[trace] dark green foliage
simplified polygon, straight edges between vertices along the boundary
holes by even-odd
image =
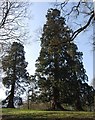
[[[19,43],[15,42],[14,41],[8,52],[7,51],[7,55],[2,59],[2,66],[5,76],[3,78],[3,83],[6,88],[10,89],[8,93],[7,94],[8,97],[6,98],[9,100],[8,107],[14,107],[13,102],[14,94],[16,95],[14,96],[19,95],[20,95],[24,93],[25,89],[25,87],[28,83],[28,73],[26,69],[28,63],[26,62],[25,61],[25,54],[23,45]]]
[[[38,77],[38,84],[40,88],[41,94],[45,101],[52,101],[52,108],[55,109],[59,109],[64,110],[60,104],[65,102],[69,104],[74,104],[75,102],[76,108],[76,109],[81,110],[82,110],[82,95],[81,90],[83,93],[82,88],[83,84],[87,81],[88,81],[88,78],[82,62],[82,52],[79,52],[77,47],[71,39],[70,41],[70,37],[72,34],[73,33],[71,29],[66,25],[65,20],[64,18],[60,16],[60,11],[56,9],[50,9],[47,14],[46,16],[47,20],[46,23],[43,28],[43,31],[41,39],[41,49],[40,54],[37,60],[36,65],[37,69],[36,70],[36,74]]]

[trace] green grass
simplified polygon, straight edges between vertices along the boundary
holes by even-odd
[[[64,120],[64,118],[81,118],[81,119],[85,118],[89,119],[88,118],[90,119],[94,117],[95,117],[94,112],[87,112],[79,111],[81,112],[75,111],[40,111],[34,110],[20,109],[8,109],[4,108],[3,110],[2,108],[2,115],[4,116],[4,120],[5,120],[5,118],[9,120],[11,120],[12,117],[13,119],[13,120],[17,119],[17,120],[22,118],[23,120],[26,119],[32,120],[33,119],[39,119],[43,120],[45,119],[50,120],[54,119],[53,120],[55,119],[58,120],[59,118]],[[8,119],[9,118],[11,119]]]

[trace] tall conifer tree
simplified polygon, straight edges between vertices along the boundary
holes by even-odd
[[[82,59],[82,53],[80,52],[78,52],[78,48],[77,47],[74,43],[75,42],[71,41],[70,37],[72,34],[73,33],[71,29],[66,25],[65,20],[64,18],[60,16],[60,11],[56,9],[49,9],[47,14],[46,16],[47,20],[46,23],[43,28],[43,31],[41,39],[41,49],[40,54],[37,60],[36,67],[37,67],[36,72],[37,77],[38,75],[38,83],[41,91],[41,95],[45,97],[45,100],[52,101],[52,109],[56,110],[57,109],[64,110],[64,109],[61,104],[62,103],[66,100],[68,99],[68,102],[73,101],[76,99],[76,105],[78,109],[83,109],[81,108],[80,95],[80,87],[79,83],[85,82],[88,79],[86,73],[85,75],[85,70],[83,66]],[[77,98],[74,97],[77,95]]]
[[[6,107],[10,108],[14,108],[14,96],[18,95],[23,94],[23,93],[25,90],[25,86],[27,85],[28,81],[28,73],[26,69],[27,65],[27,62],[25,60],[25,54],[23,45],[19,43],[15,42],[14,41],[8,52],[7,51],[7,55],[2,59],[2,67],[5,74],[5,76],[3,78],[3,83],[6,88],[9,88],[9,91],[6,99],[8,102],[8,106]]]

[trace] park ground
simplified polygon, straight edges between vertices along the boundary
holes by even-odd
[[[90,112],[78,111],[42,111],[36,110],[20,109],[13,109],[3,108],[0,113],[1,113],[2,117],[2,120],[95,120],[95,116],[94,112]]]

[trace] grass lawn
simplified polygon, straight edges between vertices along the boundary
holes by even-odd
[[[2,111],[2,116],[3,116],[2,120],[94,120],[95,116],[94,112],[87,112],[79,111],[81,112],[75,111],[42,111],[32,110],[22,109],[24,110],[20,109],[9,109],[3,108]]]

